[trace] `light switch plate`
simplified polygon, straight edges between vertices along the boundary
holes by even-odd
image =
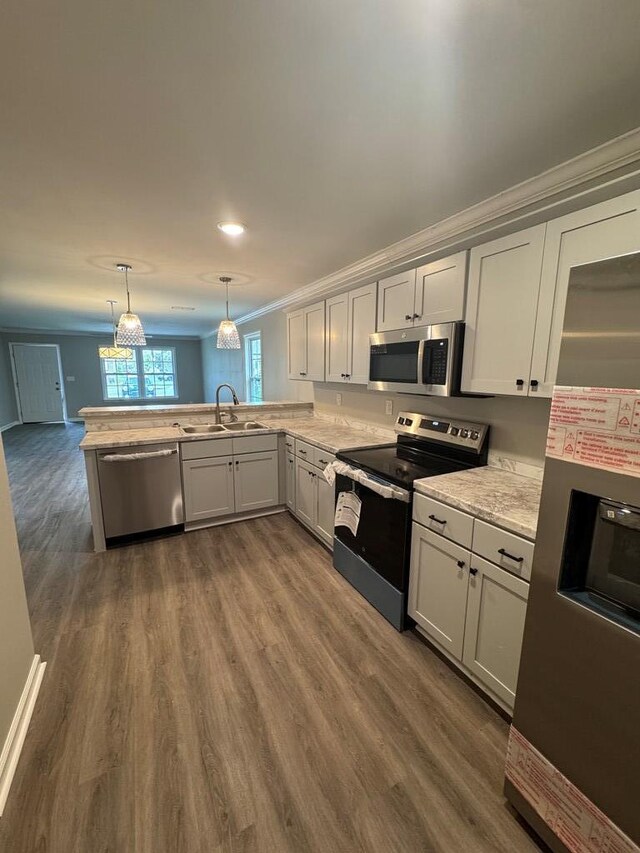
[[[342,394],[340,393],[336,393],[336,404],[339,406],[343,405],[342,404]]]
[[[388,415],[392,415],[393,413],[393,401],[391,400],[386,400],[385,403],[385,414]]]

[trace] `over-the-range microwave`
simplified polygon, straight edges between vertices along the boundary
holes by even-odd
[[[449,323],[381,333],[371,334],[369,338],[369,377],[368,388],[374,390],[437,396],[455,396],[460,394],[460,384],[464,330],[464,322]]]

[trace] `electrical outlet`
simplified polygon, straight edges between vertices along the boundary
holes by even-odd
[[[336,393],[336,402],[337,406],[341,406],[342,404],[342,394],[340,393]]]
[[[74,382],[75,380],[75,376],[66,376],[66,381],[69,382]]]
[[[386,400],[385,403],[385,414],[388,415],[392,415],[393,413],[393,401],[391,400]]]

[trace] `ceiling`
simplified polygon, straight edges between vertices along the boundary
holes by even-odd
[[[121,276],[111,269],[118,259],[132,263],[133,304],[151,333],[206,334],[224,312],[223,290],[212,282],[225,273],[248,282],[232,289],[232,315],[241,315],[640,124],[639,6],[636,0],[401,0],[377,4],[366,0],[268,0],[189,0],[61,0],[57,3],[4,0],[0,38],[0,326],[90,331],[107,329],[107,298],[124,299]],[[218,220],[246,222],[248,233],[234,240],[216,230]],[[193,306],[196,312],[174,312],[171,305]]]

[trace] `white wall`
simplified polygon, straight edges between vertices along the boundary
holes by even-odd
[[[3,446],[0,437],[0,755],[6,739],[34,657],[34,650],[17,539],[10,496]]]

